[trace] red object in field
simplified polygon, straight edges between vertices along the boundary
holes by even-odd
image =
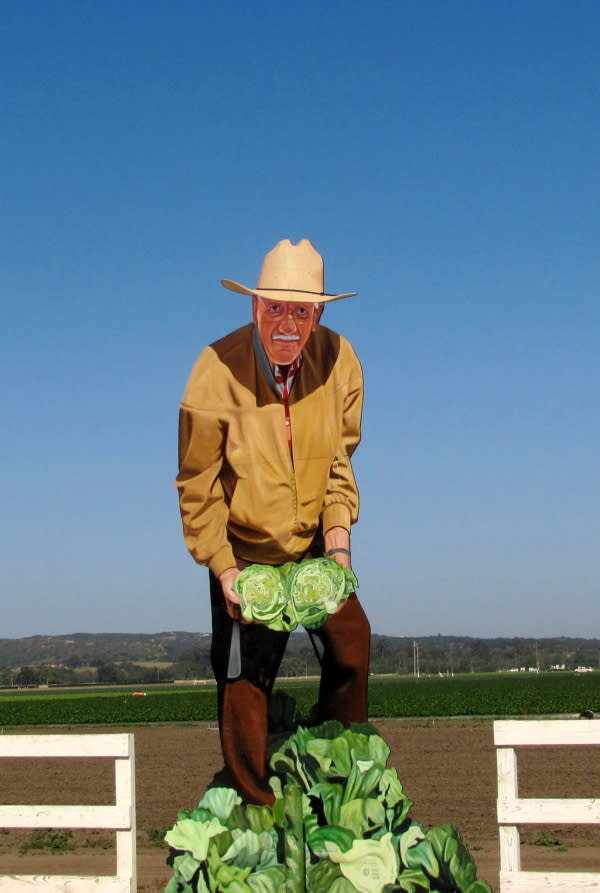
[[[147,693],[145,692],[135,692],[134,691],[133,696],[146,696]]]

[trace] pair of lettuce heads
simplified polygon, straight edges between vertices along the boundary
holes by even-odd
[[[177,822],[164,838],[171,848],[169,860],[174,872],[164,891],[169,893],[368,893],[492,893],[487,883],[477,879],[475,865],[457,830],[451,824],[427,829],[407,816],[413,803],[406,797],[395,769],[386,767],[390,748],[369,723],[346,730],[338,722],[330,721],[313,728],[299,727],[271,757],[272,776],[269,782],[276,798],[273,807],[244,805],[235,789],[211,787],[194,811],[180,810]]]
[[[245,620],[260,623],[276,630],[291,632],[300,624],[308,629],[318,628],[324,623],[328,615],[336,612],[345,599],[357,588],[358,582],[352,570],[343,568],[337,562],[326,557],[320,557],[299,562],[289,562],[279,567],[256,564],[250,565],[241,572],[235,581],[234,589],[240,597],[242,615]]]

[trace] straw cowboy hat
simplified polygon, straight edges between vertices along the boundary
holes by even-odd
[[[265,256],[257,287],[250,288],[228,279],[221,280],[224,287],[234,292],[287,302],[309,302],[320,303],[350,297],[357,293],[330,294],[324,293],[324,265],[322,257],[306,238],[294,246],[289,239],[281,241]]]

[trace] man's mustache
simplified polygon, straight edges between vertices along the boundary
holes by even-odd
[[[272,340],[277,340],[287,342],[293,342],[299,340],[299,336],[293,334],[287,335],[281,334],[277,335],[273,335]]]

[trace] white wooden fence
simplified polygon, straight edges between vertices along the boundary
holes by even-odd
[[[516,746],[573,745],[600,745],[600,721],[577,720],[544,720],[494,721],[494,741],[497,749],[498,793],[497,807],[500,839],[500,893],[541,893],[545,891],[600,891],[600,874],[589,872],[533,872],[521,870],[519,824],[583,824],[600,823],[600,789],[597,799],[519,799],[518,793]]]
[[[115,805],[0,805],[0,828],[78,828],[116,830],[116,876],[92,877],[16,875],[0,876],[0,893],[14,893],[40,886],[47,893],[135,893],[137,884],[136,871],[135,763],[133,734],[110,734],[77,735],[0,735],[0,757],[25,758],[56,757],[113,758],[115,767]]]

